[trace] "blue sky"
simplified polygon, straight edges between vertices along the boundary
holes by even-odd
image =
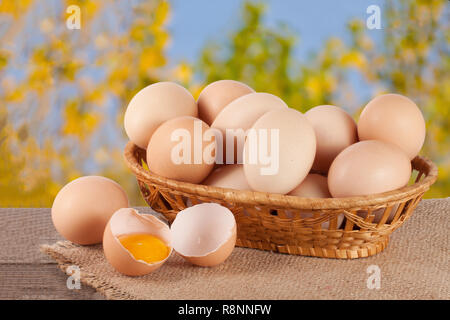
[[[266,14],[266,23],[271,26],[280,23],[285,23],[298,35],[300,40],[296,46],[295,53],[299,58],[303,58],[312,50],[317,51],[326,39],[332,36],[336,36],[346,40],[346,23],[352,18],[359,18],[364,20],[369,16],[366,12],[369,5],[376,4],[382,8],[385,0],[317,0],[313,1],[305,0],[266,0],[267,7]],[[171,44],[167,52],[173,63],[182,60],[194,62],[206,43],[211,40],[220,42],[240,24],[240,14],[243,0],[170,0],[172,7],[172,18],[168,26],[172,39]],[[375,39],[380,39],[383,29],[369,31]]]

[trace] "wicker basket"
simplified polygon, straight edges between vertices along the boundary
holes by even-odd
[[[412,161],[413,174],[418,173],[414,184],[400,189],[380,194],[359,197],[316,199],[249,191],[241,191],[175,181],[154,174],[144,169],[142,165],[146,158],[146,151],[129,142],[125,149],[125,161],[137,178],[142,194],[146,201],[154,210],[162,213],[171,223],[178,212],[186,208],[188,204],[197,204],[203,202],[217,202],[227,207],[234,213],[237,223],[237,246],[260,249],[289,254],[330,258],[352,259],[371,256],[380,252],[387,246],[390,234],[401,225],[412,213],[420,201],[423,195],[437,179],[437,168],[431,161],[419,156]],[[344,223],[337,229],[337,217],[342,214],[345,216]],[[373,223],[374,213],[380,214],[380,209],[383,213],[378,223]],[[311,218],[300,218],[300,212],[312,212]],[[322,224],[329,220],[327,229],[322,229]],[[390,215],[394,216],[390,223],[386,223]],[[360,212],[365,212],[365,218],[361,218]]]

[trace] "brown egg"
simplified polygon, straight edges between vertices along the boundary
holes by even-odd
[[[316,154],[312,169],[318,172],[326,174],[334,158],[344,149],[350,145],[358,141],[357,129],[356,124],[352,117],[342,109],[338,107],[330,105],[322,105],[313,108],[306,112],[305,115],[312,125],[314,129],[316,137]]]
[[[192,116],[196,117],[198,112],[196,102],[192,95],[184,87],[172,82],[159,82],[148,86],[138,92],[131,100],[125,113],[124,122],[125,130],[130,140],[139,147],[144,149],[146,148],[153,133],[159,125],[170,119],[181,116]]]
[[[369,195],[390,191],[404,186],[408,183],[411,173],[411,164],[409,159],[405,153],[395,145],[375,140],[367,140],[356,143],[350,146],[345,149],[336,157],[331,166],[328,175],[328,184],[330,192],[333,197],[345,197]]]
[[[244,95],[254,92],[254,90],[245,84],[234,80],[220,80],[209,84],[201,92],[197,101],[198,107],[199,118],[206,122],[209,126],[212,124],[217,115],[221,112],[223,108],[234,100]]]
[[[172,244],[175,251],[188,261],[199,266],[215,266],[225,261],[233,251],[236,241],[236,222],[234,216],[231,211],[227,208],[215,203],[203,203],[185,209],[179,212],[171,226],[172,238]]]
[[[285,194],[291,191],[302,182],[309,172],[313,163],[316,149],[316,142],[314,130],[310,123],[304,115],[298,111],[288,108],[283,108],[266,113],[257,120],[251,129],[244,146],[244,170],[247,181],[253,190],[264,192]]]
[[[240,190],[252,190],[248,184],[244,174],[243,165],[236,164],[234,165],[226,165],[216,169],[202,182],[202,184],[210,186]]]
[[[327,178],[321,175],[317,174],[308,174],[307,176],[295,189],[288,193],[289,195],[307,198],[330,198],[332,197],[328,189]],[[301,210],[300,215],[303,218],[313,218],[313,211],[309,210]],[[337,221],[337,229],[341,226],[344,216],[339,214]],[[329,221],[322,223],[322,229],[329,229]],[[288,216],[292,214],[290,213],[286,212]]]
[[[211,127],[217,129],[222,133],[223,139],[224,156],[223,163],[231,164],[234,163],[243,163],[242,155],[245,138],[246,130],[250,129],[257,120],[263,115],[269,111],[288,108],[285,102],[278,97],[268,93],[250,93],[235,100],[225,107],[219,114],[214,121]],[[232,143],[234,149],[227,146],[227,131],[233,135],[234,143]]]
[[[377,97],[370,101],[363,110],[360,116],[358,124],[358,134],[360,140],[379,140],[392,143],[401,148],[407,155],[412,160],[419,152],[424,142],[426,131],[424,118],[420,110],[414,102],[407,97],[397,94],[385,94]]]
[[[53,224],[58,232],[66,239],[78,244],[85,245],[101,243],[105,227],[108,221],[115,211],[121,208],[129,206],[128,198],[122,187],[112,180],[99,176],[85,176],[72,181],[61,189],[55,198],[51,211]]]
[[[207,133],[209,126],[201,120],[193,117],[185,116],[172,119],[165,122],[154,132],[147,148],[147,163],[149,170],[164,177],[180,181],[194,183],[199,183],[207,177],[214,167],[215,153],[215,136],[207,137]]]
[[[304,180],[294,189],[287,194],[290,195],[308,198],[330,198],[332,197],[328,189],[327,178],[321,175],[317,174],[308,174]]]
[[[172,251],[171,243],[171,232],[167,224],[166,224],[154,216],[149,214],[139,214],[135,209],[129,208],[122,208],[114,213],[108,223],[104,232],[103,241],[103,248],[106,259],[116,270],[123,274],[130,276],[139,276],[147,274],[160,268],[169,257]],[[168,251],[159,260],[150,262],[136,257],[138,252],[133,252],[126,248],[120,241],[121,237],[132,235],[149,235],[155,237],[161,241],[161,245]],[[139,241],[135,247],[140,251],[147,249],[142,256],[146,258],[156,254],[151,250],[155,251],[160,248],[155,246],[151,246],[143,241]]]

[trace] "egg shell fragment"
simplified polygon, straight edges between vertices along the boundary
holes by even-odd
[[[171,226],[172,236],[172,244],[175,251],[185,259],[193,264],[201,266],[210,267],[215,266],[225,261],[233,251],[236,241],[236,222],[233,214],[229,209],[218,204],[212,203],[203,203],[185,209],[179,212]]]
[[[172,252],[171,241],[171,234],[168,225],[152,215],[148,214],[139,214],[135,209],[129,208],[122,208],[115,212],[108,223],[105,230],[103,238],[103,247],[106,259],[116,270],[123,274],[130,276],[141,276],[152,272],[161,267],[170,256]],[[151,264],[140,260],[136,260],[133,256],[120,242],[118,237],[122,235],[129,235],[132,234],[149,234],[159,238],[170,248],[170,252],[166,259],[159,262]]]

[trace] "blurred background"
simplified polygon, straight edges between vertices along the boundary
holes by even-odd
[[[245,82],[255,89],[280,96],[291,107],[303,112],[317,105],[330,104],[342,107],[357,119],[362,108],[375,95],[388,92],[400,93],[413,99],[421,109],[427,122],[427,138],[421,154],[431,158],[439,167],[439,179],[425,197],[447,197],[450,193],[450,2],[446,0],[416,0],[380,1],[376,0],[258,1],[234,0],[220,1],[198,0],[0,0],[0,207],[50,207],[56,194],[64,184],[82,175],[95,174],[104,175],[118,181],[129,194],[133,205],[143,204],[135,178],[125,166],[122,155],[127,140],[123,127],[124,110],[132,96],[145,86],[158,81],[175,81],[187,87],[196,98],[203,87],[210,82],[221,79],[233,79]],[[381,29],[370,29],[366,23],[372,12],[367,14],[367,7],[376,4],[381,10]],[[66,22],[72,16],[66,10],[71,4],[80,7],[80,29],[68,29]]]

